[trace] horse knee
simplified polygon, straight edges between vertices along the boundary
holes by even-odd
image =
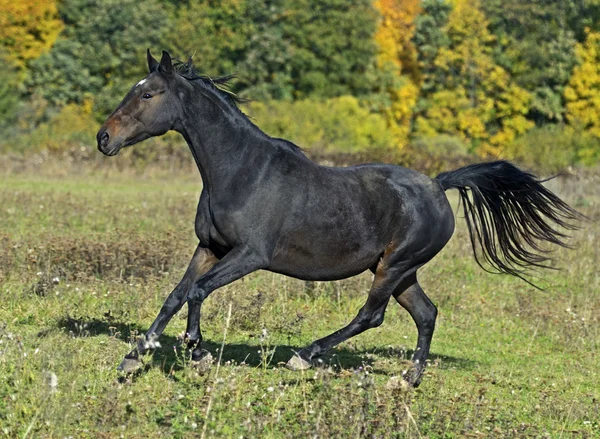
[[[208,295],[208,292],[202,288],[199,287],[195,285],[190,291],[187,298],[188,302],[199,304],[201,304]]]
[[[369,314],[365,313],[363,315],[359,315],[358,322],[359,325],[364,328],[367,329],[378,327],[383,323],[384,319],[384,309],[382,310],[378,310],[374,312]]]

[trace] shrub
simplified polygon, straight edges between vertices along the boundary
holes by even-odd
[[[48,120],[44,121],[44,114],[49,112],[46,108],[42,108],[39,114],[33,115],[29,124],[33,126],[37,119],[39,124],[28,131],[26,126],[22,135],[18,133],[0,144],[0,151],[4,153],[13,152],[20,152],[29,157],[34,153],[43,153],[47,156],[56,156],[68,162],[87,162],[91,160],[99,163],[105,160],[96,148],[96,133],[102,123],[97,120],[92,101],[87,101],[82,104],[70,104],[65,106],[53,115],[48,116]],[[143,144],[126,149],[118,161],[114,161],[115,166],[130,167],[141,170],[151,164],[159,163],[165,165],[181,164],[193,161],[183,138],[175,133],[169,133],[165,136],[149,139]]]
[[[571,166],[579,164],[591,165],[600,161],[600,140],[588,132],[576,127],[548,125],[543,127],[533,129],[510,144],[504,149],[504,156],[509,159],[517,160],[527,167],[542,173],[555,173],[560,172]]]
[[[405,165],[431,175],[435,175],[439,172],[460,167],[475,159],[475,157],[469,154],[469,147],[463,140],[455,136],[447,135],[440,135],[431,137],[422,137],[418,138],[408,145],[404,153],[403,161]]]
[[[72,147],[84,144],[89,145],[95,143],[95,132],[97,124],[91,114],[91,102],[86,102],[82,105],[70,104],[64,107],[46,121],[41,123],[24,134],[16,136],[6,142],[2,149],[23,152],[28,151],[44,151],[55,152],[64,151]]]
[[[312,152],[341,153],[365,152],[389,149],[395,146],[393,135],[387,127],[385,119],[380,115],[372,113],[359,102],[354,96],[343,96],[324,101],[304,100],[293,102],[282,101],[254,102],[248,105],[245,109],[246,113],[252,117],[257,125],[270,135],[287,139]]]

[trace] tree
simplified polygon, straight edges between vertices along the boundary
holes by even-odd
[[[600,0],[564,0],[562,4],[567,13],[567,27],[573,31],[578,42],[582,42],[585,41],[588,29],[594,32],[600,31]]]
[[[422,99],[419,105],[420,109],[427,107],[424,99],[432,93],[443,88],[444,78],[440,70],[436,68],[435,63],[439,50],[450,46],[450,39],[446,31],[449,16],[452,9],[451,4],[445,1],[435,0],[423,0],[421,7],[421,12],[415,19],[415,30],[412,41],[416,49],[418,72],[416,82],[421,90]]]
[[[364,96],[373,90],[373,71],[376,46],[373,40],[377,15],[369,0],[332,0],[325,2],[318,0],[264,0],[247,2],[247,15],[254,25],[253,32],[247,43],[242,61],[236,65],[240,76],[240,86],[246,89],[249,96],[263,98],[301,99],[307,97],[333,97],[348,94]]]
[[[563,120],[564,110],[563,92],[576,61],[574,50],[577,27],[573,28],[573,17],[577,15],[579,21],[584,18],[581,14],[581,2],[577,0],[533,0],[525,2],[518,0],[490,0],[481,4],[490,21],[490,29],[497,38],[498,43],[494,52],[495,61],[510,73],[517,85],[532,92],[532,97],[528,117],[539,125],[551,122],[559,122]]]
[[[7,59],[22,69],[28,62],[38,57],[50,49],[63,28],[63,24],[59,17],[56,2],[52,0],[41,1],[35,0],[0,0],[0,43],[8,52]]]
[[[377,0],[374,5],[380,14],[375,40],[378,46],[377,63],[378,68],[381,73],[377,87],[379,91],[376,99],[372,99],[379,112],[385,115],[388,125],[394,134],[398,146],[402,147],[407,143],[412,127],[413,108],[416,103],[419,91],[413,80],[417,75],[417,53],[412,40],[415,29],[414,21],[420,9],[418,1]]]
[[[293,72],[292,61],[295,43],[285,31],[286,20],[290,20],[291,11],[286,13],[286,1],[278,1],[264,1],[248,2],[247,11],[247,16],[252,24],[252,30],[249,35],[243,52],[236,63],[236,70],[239,74],[238,87],[253,99],[262,100],[276,99],[281,100],[292,100],[297,97],[297,90],[299,85],[294,84],[293,76],[300,72]],[[302,76],[319,73],[304,71]]]
[[[255,24],[248,15],[248,2],[236,0],[215,1],[211,0],[190,0],[177,8],[175,14],[175,22],[172,33],[168,39],[174,54],[181,57],[188,57],[193,55],[196,64],[207,73],[214,75],[226,75],[235,72],[237,62],[244,57],[255,29]]]
[[[480,8],[479,0],[456,0],[445,29],[449,39],[448,46],[439,48],[434,63],[435,71],[430,72],[432,93],[428,98],[428,105],[423,116],[417,120],[418,130],[423,134],[446,133],[456,135],[472,143],[480,155],[500,155],[504,145],[533,126],[524,116],[527,112],[531,95],[513,83],[508,73],[494,61],[492,55],[495,45],[495,37],[488,32],[486,19]]]
[[[568,85],[565,89],[565,98],[567,102],[567,118],[571,123],[581,125],[597,137],[600,137],[600,32],[593,32],[587,29],[587,38],[583,44],[578,44],[576,48],[576,54],[579,61],[579,65],[575,67]]]
[[[32,62],[30,72],[25,84],[30,91],[56,105],[62,105],[73,102],[80,103],[89,95],[98,93],[106,83],[105,78],[92,70],[83,57],[86,50],[79,41],[62,39],[57,41],[51,52],[44,55]]]
[[[418,67],[416,64],[417,52],[412,39],[415,33],[415,20],[420,11],[420,0],[376,0],[374,4],[380,15],[376,32],[374,37],[378,47],[377,63],[380,68],[389,63],[393,64],[407,74],[416,75]]]
[[[19,95],[15,81],[15,69],[8,61],[6,55],[0,53],[0,63],[4,66],[0,71],[0,127],[4,127],[12,122],[16,116],[17,112],[17,106],[19,102]]]
[[[60,39],[49,52],[32,61],[26,85],[29,93],[40,95],[57,106],[72,102],[80,103],[91,95],[97,96],[103,88],[118,85],[120,93],[112,93],[112,102],[99,110],[101,115],[118,103],[113,101],[123,94],[133,81],[147,74],[144,53],[147,48],[161,48],[165,33],[169,30],[170,24],[166,10],[155,0],[140,2],[133,0],[64,0],[60,6],[60,11],[65,27]]]
[[[330,97],[348,94],[365,95],[372,91],[376,45],[373,40],[376,23],[376,14],[369,0],[332,0],[325,2],[314,0],[229,0],[222,2],[211,0],[192,0],[162,4],[157,0],[138,2],[134,0],[64,0],[59,7],[65,27],[60,40],[51,51],[32,62],[27,85],[29,92],[41,95],[56,105],[72,102],[80,102],[90,94],[95,95],[96,104],[106,98],[99,95],[101,90],[111,90],[111,95],[122,95],[128,83],[145,73],[143,54],[146,48],[169,48],[177,56],[182,58],[195,53],[197,63],[207,74],[238,73],[237,91],[246,89],[252,98],[298,99],[309,96]],[[116,103],[101,106],[101,111],[105,111]]]

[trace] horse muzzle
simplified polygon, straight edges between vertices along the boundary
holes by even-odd
[[[113,156],[117,154],[120,150],[120,146],[116,145],[110,146],[111,141],[111,137],[106,129],[101,129],[97,134],[96,138],[97,140],[97,146],[99,151],[108,156]]]

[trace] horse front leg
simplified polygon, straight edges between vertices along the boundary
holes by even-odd
[[[188,299],[188,312],[186,334],[187,347],[191,352],[191,357],[192,363],[200,370],[206,370],[212,363],[213,358],[211,353],[202,347],[202,337],[200,329],[200,322],[202,301],[198,300],[192,300]]]
[[[208,295],[217,289],[230,283],[235,281],[252,272],[267,266],[266,259],[262,257],[254,251],[247,247],[237,247],[234,248],[201,277],[195,281],[188,294],[188,303],[189,307],[187,331],[188,341],[188,346],[192,350],[192,360],[197,361],[201,360],[208,352],[201,348],[202,337],[199,325],[201,305]]]
[[[200,305],[211,292],[238,279],[252,272],[267,266],[266,260],[248,247],[235,247],[225,256],[212,265],[210,269],[190,284],[189,277],[185,283],[185,278],[168,297],[158,316],[144,337],[138,341],[137,347],[127,355],[119,368],[120,370],[129,371],[129,365],[134,364],[134,370],[140,367],[139,355],[161,345],[156,341],[172,317],[183,305],[186,299],[191,303],[192,316],[188,320],[188,329],[192,331],[191,337],[196,336],[195,328],[197,324],[197,342],[200,340],[199,319]],[[201,347],[197,346],[194,352]]]
[[[132,351],[127,354],[122,362],[118,367],[118,370],[126,372],[132,372],[143,366],[139,357],[160,346],[158,339],[173,316],[184,305],[188,292],[196,281],[219,261],[208,248],[199,245],[196,250],[188,267],[182,279],[165,301],[157,317],[145,335],[138,340],[137,345]],[[194,326],[190,326],[190,320],[188,317],[188,331],[187,329],[189,343],[196,345],[201,337],[199,332],[198,323]],[[190,305],[190,314],[195,314],[194,306]],[[197,311],[199,319],[199,307]]]

